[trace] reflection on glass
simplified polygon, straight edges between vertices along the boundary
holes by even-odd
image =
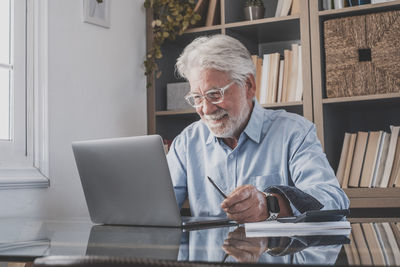
[[[10,71],[6,69],[0,67],[0,140],[9,140],[10,138],[10,84],[10,79],[9,75]]]
[[[100,225],[96,225],[91,228],[90,235],[86,251],[86,255],[103,255],[123,257],[155,259],[172,260],[176,260],[178,256],[179,247],[181,239],[181,228],[145,227],[114,226]]]
[[[384,222],[380,223],[352,223],[352,233],[350,236],[350,243],[344,246],[347,259],[349,265],[364,265],[395,266],[400,266],[400,228],[399,223],[393,223]]]
[[[275,264],[315,264],[334,265],[343,244],[349,242],[348,238],[342,235],[336,236],[323,236],[319,235],[315,236],[287,237],[246,237],[245,230],[243,227],[218,228],[194,231],[186,233],[187,237],[186,242],[182,242],[178,260],[185,261],[234,262],[251,262]]]

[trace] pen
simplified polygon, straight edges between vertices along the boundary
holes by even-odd
[[[208,179],[217,190],[224,198],[227,198],[226,194],[222,191],[214,181],[208,176],[207,177]]]

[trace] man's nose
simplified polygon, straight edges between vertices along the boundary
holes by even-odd
[[[212,114],[214,113],[217,108],[215,104],[212,103],[205,98],[204,99],[202,104],[202,110],[203,114],[207,115]]]

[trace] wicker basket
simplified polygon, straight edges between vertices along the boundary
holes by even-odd
[[[400,10],[372,14],[327,20],[324,23],[324,40],[326,76],[326,93],[327,97],[342,97],[362,95],[391,93],[392,92],[400,92]]]

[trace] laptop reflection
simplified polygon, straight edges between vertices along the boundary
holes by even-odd
[[[173,260],[177,261],[182,230],[178,228],[141,227],[125,226],[94,225],[91,230],[86,252],[86,255],[97,255],[121,257],[154,259]]]

